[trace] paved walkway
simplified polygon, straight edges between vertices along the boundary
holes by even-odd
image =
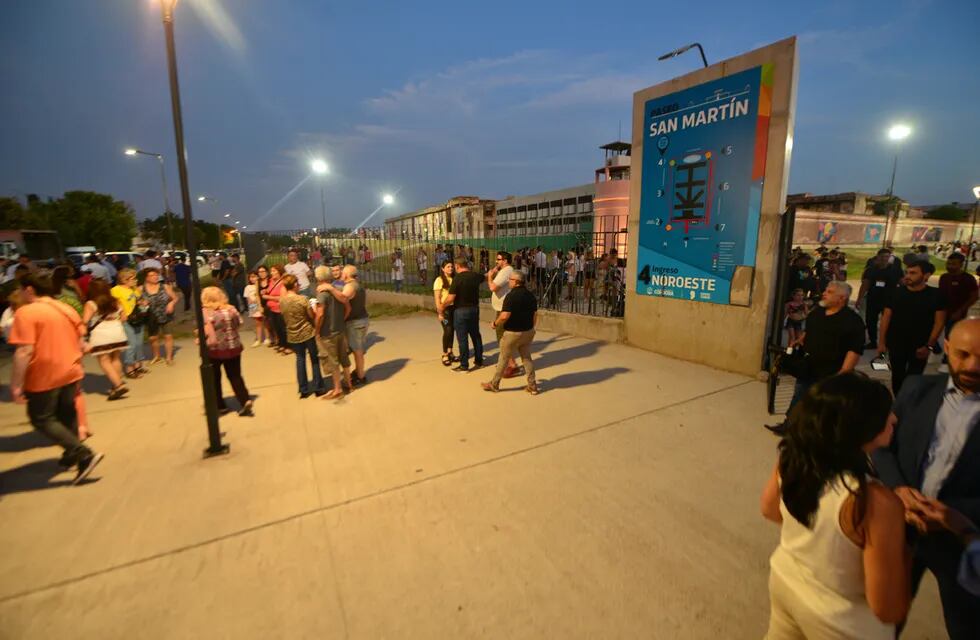
[[[256,418],[223,417],[231,455],[206,461],[199,456],[206,442],[193,346],[185,343],[172,370],[159,365],[123,402],[107,403],[94,392],[88,395],[94,446],[108,455],[91,483],[73,488],[55,466],[58,452],[31,433],[20,406],[0,404],[0,638],[200,638],[760,638],[768,621],[767,560],[779,532],[758,515],[758,495],[774,460],[776,440],[759,426],[766,421],[763,383],[626,347],[555,335],[539,335],[536,357],[544,393],[531,398],[514,379],[496,396],[478,389],[489,373],[451,374],[438,361],[438,328],[431,314],[374,322],[368,385],[342,401],[296,400],[292,360],[263,348],[246,352],[245,377],[256,399]],[[934,584],[929,580],[916,603],[906,638],[945,638]],[[90,375],[86,386],[97,390],[103,378]]]

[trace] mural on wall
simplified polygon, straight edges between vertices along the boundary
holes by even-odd
[[[838,230],[838,223],[828,221],[826,222],[818,222],[817,235],[817,241],[823,244],[836,242]]]
[[[937,242],[941,240],[943,230],[939,227],[933,227],[917,226],[912,229],[911,238],[912,242]]]
[[[867,243],[875,244],[881,241],[884,228],[884,224],[866,224],[864,231],[864,242]]]

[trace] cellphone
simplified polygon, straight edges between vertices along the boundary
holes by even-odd
[[[888,362],[881,360],[871,360],[871,366],[872,370],[877,371],[890,371],[890,366]]]

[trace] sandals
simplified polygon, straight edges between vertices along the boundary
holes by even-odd
[[[442,362],[443,366],[450,366],[453,360],[451,355],[447,353],[443,354],[441,362]]]
[[[108,395],[107,398],[108,401],[112,401],[120,399],[130,391],[124,384],[120,384],[120,385],[112,389]]]
[[[130,371],[125,372],[125,377],[132,379],[138,379],[144,375],[140,373],[138,369],[135,369]]]
[[[338,392],[332,389],[319,398],[325,400],[336,400],[342,398],[345,394],[342,392]]]
[[[158,364],[164,360],[159,357],[154,357],[153,359],[149,361],[148,365],[153,365]]]
[[[525,389],[529,394],[533,395],[537,395],[539,394],[539,390],[536,384],[528,384]]]

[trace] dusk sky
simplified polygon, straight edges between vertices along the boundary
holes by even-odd
[[[263,214],[309,174],[309,158],[323,157],[332,169],[325,181],[328,225],[356,225],[379,204],[381,193],[398,191],[396,204],[374,220],[442,202],[456,194],[500,198],[588,183],[602,158],[597,146],[631,134],[632,93],[700,66],[696,50],[664,63],[656,56],[691,41],[701,42],[711,63],[795,34],[799,37],[800,73],[790,192],[886,191],[895,147],[884,136],[890,122],[904,121],[915,129],[901,150],[895,193],[919,205],[972,201],[971,187],[980,183],[980,39],[980,1],[967,0],[768,2],[658,2],[343,2],[307,0],[181,0],[177,6],[176,29],[191,191],[218,199],[217,209],[194,201],[195,217],[214,220],[227,210],[254,230],[321,226],[319,181],[308,180],[270,216]],[[140,219],[163,211],[158,169],[153,159],[122,155],[128,145],[165,154],[171,206],[181,211],[159,6],[152,0],[5,0],[0,25],[0,115],[4,124],[0,171],[0,194],[55,196],[72,189],[100,190],[131,203]]]

